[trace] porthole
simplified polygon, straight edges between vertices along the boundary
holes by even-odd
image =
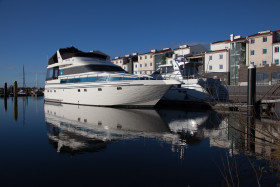
[[[80,92],[80,89],[78,89],[78,92]]]
[[[84,89],[84,92],[87,92],[87,89]]]

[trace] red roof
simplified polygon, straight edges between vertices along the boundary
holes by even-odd
[[[209,51],[205,53],[212,53],[219,52],[228,51],[228,49],[223,49],[221,50]]]
[[[231,41],[229,40],[222,40],[224,41],[219,41],[211,43],[212,44],[223,43],[227,43]]]
[[[192,56],[188,56],[188,58],[201,57],[205,56],[205,54],[203,53],[199,54],[193,55]]]
[[[264,33],[258,33],[253,35],[247,36],[250,37],[254,37],[259,36],[273,34],[271,33],[273,32],[269,31]]]
[[[246,37],[242,37],[244,38],[235,39],[232,41],[231,42],[241,41],[246,40]]]
[[[146,52],[148,53],[143,53],[138,55],[138,56],[147,54],[151,54],[155,52]]]

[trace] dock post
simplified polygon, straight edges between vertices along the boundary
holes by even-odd
[[[247,89],[248,87],[247,94],[247,104],[249,108],[254,108],[256,103],[256,68],[252,63],[248,68],[248,85]]]
[[[17,82],[16,80],[14,83],[14,90],[13,91],[15,99],[17,96],[17,92],[18,88],[16,87],[18,87]]]
[[[6,98],[8,96],[7,83],[5,83],[4,86],[4,97]]]
[[[256,96],[256,68],[252,63],[248,68],[248,77],[247,104],[247,150],[254,153],[255,151],[255,122]]]

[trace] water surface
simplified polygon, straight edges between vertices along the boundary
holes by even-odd
[[[44,103],[43,98],[30,97],[26,98],[22,97],[15,100],[9,97],[6,103],[4,99],[0,99],[0,117],[1,121],[0,130],[0,147],[1,151],[0,158],[0,186],[7,186],[103,186],[226,186],[226,177],[222,174],[229,167],[225,163],[239,160],[244,164],[238,165],[239,176],[235,183],[240,179],[240,184],[244,186],[258,184],[249,163],[248,158],[262,166],[266,163],[265,159],[261,159],[254,154],[248,154],[244,136],[231,128],[229,124],[233,123],[232,116],[209,111],[173,108],[139,109],[110,108]],[[276,184],[278,180],[273,171],[272,174],[263,175],[262,180],[263,184]],[[258,147],[254,146],[254,153],[258,152]],[[236,125],[239,130],[243,128]]]

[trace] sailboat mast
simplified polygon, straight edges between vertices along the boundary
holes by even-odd
[[[38,88],[38,80],[37,71],[36,74],[36,88]]]
[[[25,81],[25,77],[24,64],[23,67],[23,88],[27,87],[26,86]]]

